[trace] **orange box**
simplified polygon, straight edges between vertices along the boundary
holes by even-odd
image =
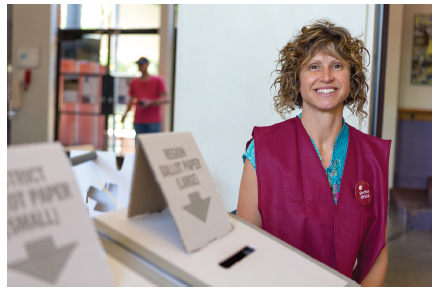
[[[63,73],[75,73],[76,71],[76,60],[74,59],[61,59],[60,62],[60,72]]]
[[[107,67],[102,65],[99,65],[99,74],[104,74],[102,75],[107,74]]]
[[[74,140],[74,129],[75,115],[71,114],[60,114],[59,117],[58,137],[58,141],[59,141],[65,146],[75,145]]]
[[[79,60],[78,59],[79,69],[79,73],[88,73],[92,74],[96,73],[96,63],[91,61]]]

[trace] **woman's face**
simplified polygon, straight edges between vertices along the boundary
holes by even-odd
[[[350,89],[350,65],[320,51],[313,56],[307,64],[303,66],[299,74],[300,84],[299,91],[301,94],[303,101],[303,110],[313,109],[314,110],[329,112],[331,111],[336,112],[343,109],[343,103],[349,95]]]

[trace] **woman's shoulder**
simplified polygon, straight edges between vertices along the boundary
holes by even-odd
[[[389,155],[391,140],[385,140],[375,136],[367,134],[349,125],[348,124],[349,129],[349,133],[357,140],[356,142],[359,146],[364,148],[368,147],[369,148],[373,151],[382,151]]]
[[[286,129],[295,127],[295,120],[299,118],[295,117],[269,126],[256,126],[254,127],[254,131],[259,137],[263,136],[267,136],[279,133]]]
[[[387,143],[391,142],[391,140],[387,140],[368,134],[363,132],[349,125],[348,124],[349,130],[350,134],[351,133],[358,138],[364,139],[364,141],[374,142],[381,143]]]

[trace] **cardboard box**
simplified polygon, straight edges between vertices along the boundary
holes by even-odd
[[[185,250],[180,238],[169,209],[164,210],[160,213],[146,214],[132,219],[127,217],[127,208],[105,214],[94,218],[95,226],[99,231],[140,256],[192,286],[271,286],[311,286],[315,287],[326,286],[359,286],[354,281],[264,231],[251,225],[235,216],[230,215],[234,230],[224,237],[195,252],[189,253]],[[228,268],[219,265],[246,247],[252,247],[254,251]]]

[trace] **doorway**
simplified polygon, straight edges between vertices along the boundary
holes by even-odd
[[[117,156],[122,156],[128,152],[134,152],[135,148],[133,123],[134,115],[134,106],[122,124],[121,119],[127,107],[129,85],[132,78],[139,76],[138,68],[135,62],[139,57],[144,56],[150,60],[149,73],[158,74],[160,46],[160,36],[157,31],[160,24],[160,5],[120,5],[100,4],[95,7],[73,4],[61,4],[60,9],[60,28],[58,32],[57,85],[57,93],[55,133],[55,138],[67,147],[87,146],[88,149],[95,149],[115,152]],[[101,22],[91,23],[91,14],[99,12],[100,7]],[[142,13],[149,13],[149,22],[145,22]],[[149,28],[132,28],[141,26]]]

